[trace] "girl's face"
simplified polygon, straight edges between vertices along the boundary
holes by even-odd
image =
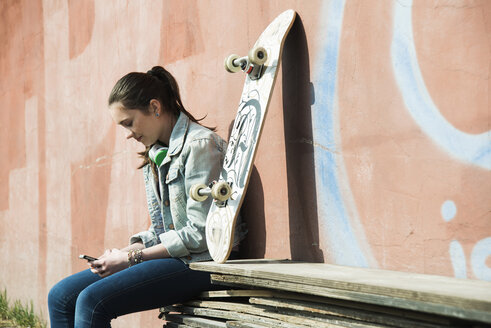
[[[161,142],[168,145],[173,125],[172,117],[167,112],[162,111],[160,104],[157,100],[152,99],[150,103],[148,112],[136,109],[127,109],[119,102],[111,104],[109,108],[112,117],[115,122],[125,128],[130,132],[127,136],[127,139],[133,138],[146,146],[150,146],[159,140]]]

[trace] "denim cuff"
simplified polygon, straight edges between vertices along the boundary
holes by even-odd
[[[179,236],[175,230],[171,230],[166,232],[159,235],[159,238],[161,242],[167,250],[170,256],[175,258],[179,257],[183,257],[189,255],[190,253]]]
[[[156,238],[155,234],[150,231],[144,231],[136,234],[130,237],[130,245],[140,241],[144,244],[145,248],[150,247],[157,244],[158,243],[158,239]]]

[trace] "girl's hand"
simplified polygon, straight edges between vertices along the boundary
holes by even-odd
[[[110,275],[120,271],[128,267],[127,259],[128,253],[115,248],[110,250],[106,250],[102,256],[98,260],[90,262],[89,265],[92,272],[102,277],[106,277]]]

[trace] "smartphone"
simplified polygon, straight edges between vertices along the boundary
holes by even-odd
[[[98,260],[97,258],[82,254],[80,255],[79,256],[80,259],[84,259],[88,261],[93,261]]]

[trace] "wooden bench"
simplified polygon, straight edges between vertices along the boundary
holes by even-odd
[[[212,272],[212,281],[228,290],[203,293],[199,298],[185,303],[160,309],[163,316],[168,322],[167,327],[399,327],[403,328],[424,327],[491,327],[491,282],[457,279],[448,277],[331,265],[327,264],[295,262],[286,260],[238,260],[220,264],[210,262],[192,263],[191,269]]]

